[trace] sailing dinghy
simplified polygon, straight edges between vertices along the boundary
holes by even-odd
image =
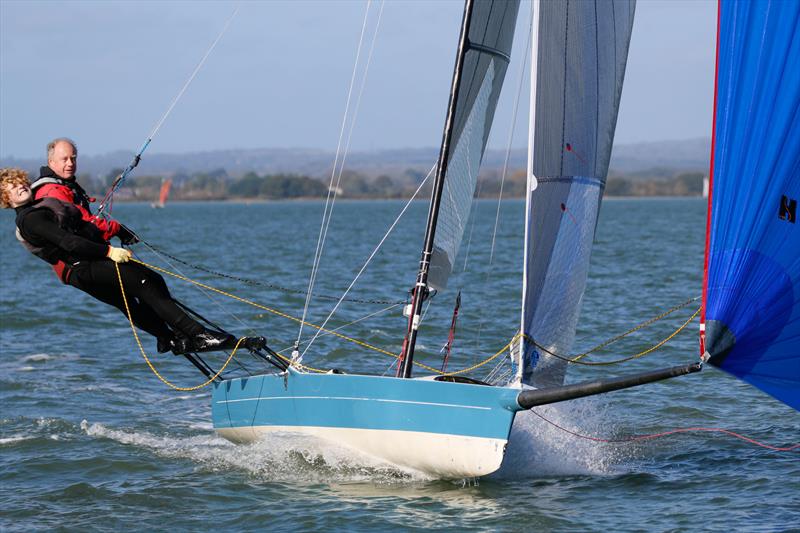
[[[153,202],[151,205],[152,208],[164,208],[168,199],[168,198],[172,183],[172,179],[164,179],[161,184],[159,192],[159,197],[157,202]]]
[[[487,475],[500,468],[515,413],[532,406],[636,385],[694,371],[700,367],[689,365],[621,379],[537,390],[522,390],[540,374],[563,384],[563,370],[527,346],[514,354],[516,374],[510,384],[499,386],[445,376],[412,378],[414,347],[427,291],[446,287],[469,216],[477,177],[511,52],[519,1],[466,0],[450,98],[429,213],[420,269],[413,294],[397,377],[307,373],[292,365],[283,365],[280,372],[214,383],[212,414],[215,429],[224,437],[237,442],[250,442],[278,432],[304,433],[341,443],[394,464],[444,478],[467,478]],[[526,232],[529,241],[524,252],[526,268],[523,325],[528,336],[566,354],[572,339],[589,263],[589,252],[609,162],[634,13],[633,1],[616,0],[609,2],[533,2],[532,92],[530,193]],[[564,203],[581,216],[581,225],[560,225]],[[572,287],[568,301],[553,295],[568,285]],[[556,317],[560,323],[547,325],[546,316]]]

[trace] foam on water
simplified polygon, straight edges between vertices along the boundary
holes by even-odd
[[[0,438],[0,445],[12,444],[18,442],[34,439],[36,436],[26,435],[15,435],[10,437]]]
[[[19,443],[41,439],[45,439],[53,441],[70,440],[74,435],[75,426],[59,418],[49,418],[27,419],[23,418],[9,419],[0,419],[0,427],[7,427],[16,432],[4,437],[0,437],[0,446],[7,445],[11,446]]]
[[[217,436],[208,434],[190,436],[158,435],[142,431],[129,431],[110,428],[103,424],[82,420],[80,427],[88,436],[108,439],[124,444],[147,449],[162,457],[192,460],[202,468],[218,473],[234,470],[247,473],[261,481],[313,483],[348,482],[394,483],[417,482],[429,479],[421,474],[400,468],[342,446],[310,436],[296,433],[273,433],[269,439],[252,444],[236,445]]]
[[[46,361],[54,359],[54,356],[44,353],[37,353],[33,354],[23,357],[21,360],[25,362],[39,362]]]

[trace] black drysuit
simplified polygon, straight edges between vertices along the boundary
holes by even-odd
[[[33,253],[51,264],[62,261],[66,264],[69,270],[65,277],[68,284],[81,290],[98,300],[115,307],[127,315],[114,262],[107,258],[109,246],[95,226],[82,220],[80,213],[75,206],[50,198],[32,202],[17,208],[16,224],[25,246]],[[155,337],[165,341],[177,336],[191,337],[203,331],[203,326],[188,316],[172,298],[164,280],[159,274],[137,263],[127,262],[118,265],[129,307],[134,324]]]

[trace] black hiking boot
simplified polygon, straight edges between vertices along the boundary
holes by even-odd
[[[241,345],[243,347],[250,350],[262,350],[266,348],[267,344],[267,339],[261,335],[256,337],[245,337]]]
[[[161,354],[173,349],[174,342],[174,338],[163,338],[159,337],[157,340],[157,352]]]
[[[222,350],[232,348],[236,345],[236,338],[230,334],[206,330],[189,339],[188,351],[197,352],[204,352]]]
[[[176,337],[171,340],[170,347],[171,350],[174,355],[181,355],[186,353],[191,350],[190,341],[188,338],[182,337]]]

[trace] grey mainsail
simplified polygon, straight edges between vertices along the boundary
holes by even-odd
[[[566,371],[566,361],[550,354],[565,355],[571,350],[587,277],[592,243],[610,159],[635,9],[635,0],[589,0],[554,2],[533,0],[534,23],[531,114],[522,321],[523,343],[515,357],[517,381],[542,387],[562,385]]]
[[[434,245],[427,282],[433,289],[443,289],[446,285],[460,246],[473,201],[477,178],[509,60],[519,5],[518,0],[482,0],[468,4],[468,17],[464,45],[464,56],[460,76],[454,79],[454,91],[452,129],[450,140],[442,157],[446,168],[434,237]]]
[[[440,289],[445,288],[461,242],[472,205],[477,176],[509,61],[519,4],[519,0],[466,0],[447,114],[432,194],[418,276],[412,294],[407,333],[403,344],[398,371],[398,376],[411,377],[416,339],[422,316],[422,306],[429,288]]]

